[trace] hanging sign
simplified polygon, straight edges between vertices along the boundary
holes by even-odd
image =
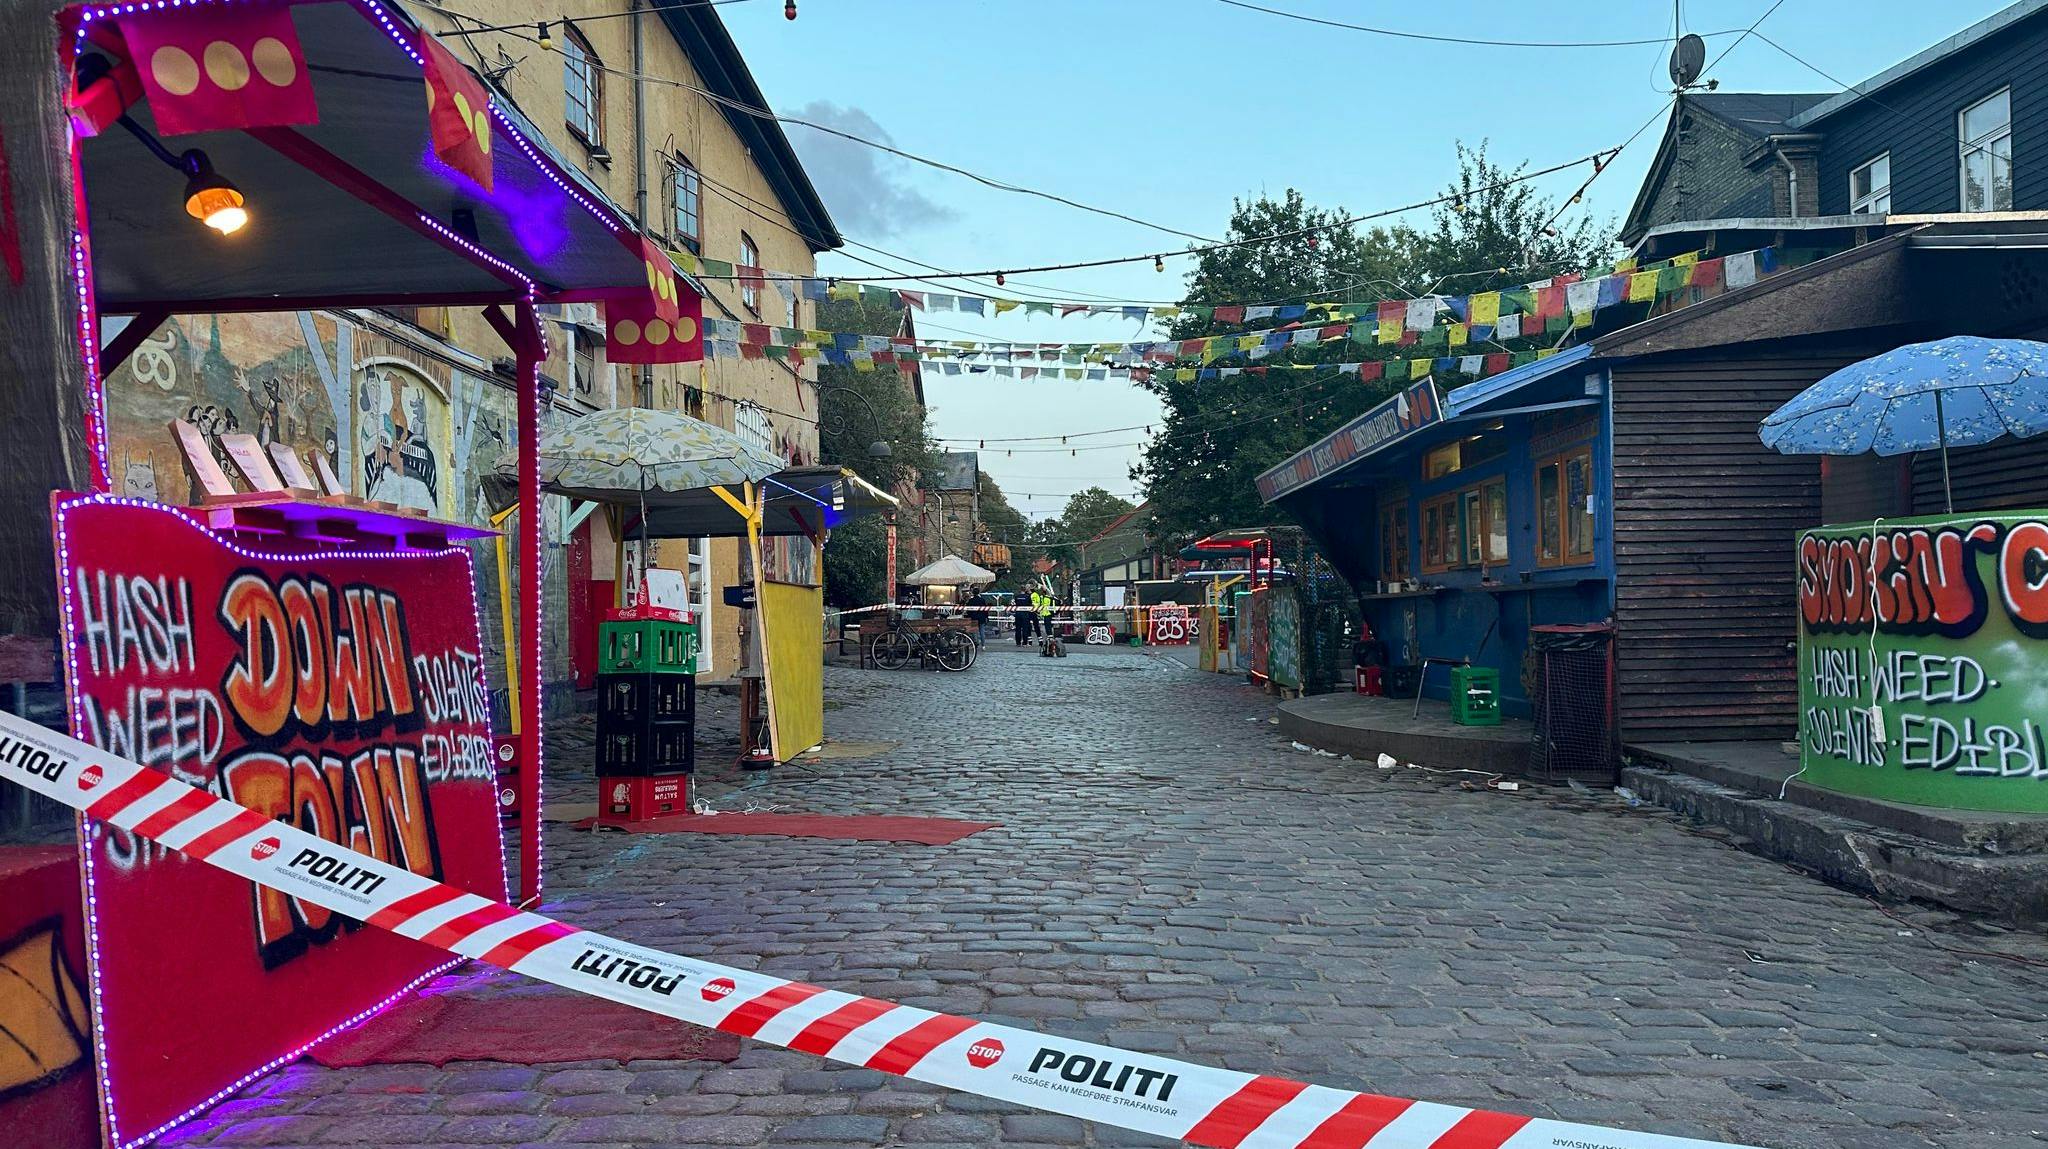
[[[1318,479],[1359,458],[1369,455],[1442,420],[1442,401],[1433,380],[1423,378],[1255,479],[1261,499],[1268,503],[1294,489]]]
[[[1833,790],[1925,806],[2048,813],[2048,710],[2044,710],[2039,666],[2048,656],[2048,510],[1822,527],[1803,534],[1798,542],[1796,575],[1800,619],[1798,660],[1803,780]]]
[[[360,552],[279,556],[244,548],[169,507],[109,497],[58,496],[53,505],[74,734],[113,753],[254,811],[205,824],[200,840],[241,838],[276,821],[298,826],[334,850],[312,849],[299,867],[343,898],[332,905],[291,897],[174,853],[149,840],[165,823],[199,807],[203,794],[167,804],[131,832],[88,820],[85,842],[92,982],[110,1141],[128,1145],[384,1001],[447,961],[435,948],[363,926],[363,914],[336,910],[373,904],[386,880],[360,866],[348,850],[496,899],[505,896],[490,726],[469,552],[461,548],[397,555]],[[257,837],[243,853],[278,850],[277,837]]]

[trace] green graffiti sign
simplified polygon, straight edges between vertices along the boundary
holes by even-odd
[[[1804,780],[1838,791],[1915,804],[1981,810],[2048,812],[2048,511],[1893,520],[1818,528],[1799,536],[1796,569],[1799,610],[1800,721]]]

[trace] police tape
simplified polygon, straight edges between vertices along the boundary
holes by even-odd
[[[114,826],[264,886],[434,947],[569,989],[748,1038],[981,1096],[1219,1149],[1741,1149],[1718,1142],[1629,1131],[1327,1088],[1276,1077],[1226,1070],[935,1012],[652,950],[521,910],[385,863],[9,714],[0,713],[0,776]]]

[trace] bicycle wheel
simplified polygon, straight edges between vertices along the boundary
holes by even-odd
[[[957,632],[948,631],[933,637],[933,645],[938,663],[943,670],[958,672],[967,669],[974,661],[972,641]]]
[[[983,648],[978,634],[962,634],[966,641],[967,666],[971,667],[977,659]]]
[[[914,648],[911,636],[902,631],[890,631],[877,638],[874,653],[875,662],[880,668],[890,670],[900,669],[912,655]]]

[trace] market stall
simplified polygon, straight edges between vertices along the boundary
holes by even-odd
[[[532,454],[545,408],[543,302],[602,301],[616,362],[701,358],[695,290],[602,193],[554,154],[510,105],[402,12],[375,0],[16,8],[0,76],[6,229],[0,231],[0,318],[12,335],[5,403],[20,462],[8,477],[10,662],[26,678],[35,634],[54,635],[74,733],[320,835],[494,900],[510,893],[498,815],[511,766],[520,790],[519,894],[539,897],[543,504]],[[431,460],[408,450],[402,410],[385,438],[381,488],[273,437],[171,433],[193,480],[196,507],[116,494],[104,379],[172,315],[370,307],[479,307],[504,344],[516,391],[519,690],[513,740],[491,708],[468,542],[492,531],[411,507],[402,491],[432,479]],[[105,1138],[117,1145],[145,1142],[330,1033],[368,1017],[446,966],[445,953],[168,856],[84,817],[81,826],[91,1032]],[[264,1001],[265,1009],[221,1012],[220,1001]],[[488,924],[459,917],[444,927],[465,932]]]

